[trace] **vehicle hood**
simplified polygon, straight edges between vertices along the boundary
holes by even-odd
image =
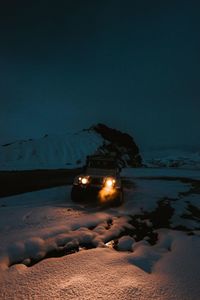
[[[116,176],[117,174],[116,175],[116,170],[101,169],[97,169],[89,168],[86,170],[86,174],[89,175],[97,177],[101,177]]]

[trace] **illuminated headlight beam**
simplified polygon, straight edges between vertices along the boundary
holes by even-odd
[[[116,180],[115,179],[110,177],[111,178],[106,178],[104,182],[104,186],[108,188],[113,188],[115,186]]]
[[[87,184],[89,180],[88,179],[87,177],[83,177],[82,179],[81,177],[81,182],[83,185]]]

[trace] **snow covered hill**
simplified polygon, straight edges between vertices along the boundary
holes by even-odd
[[[46,135],[42,138],[33,140],[19,141],[9,144],[0,147],[0,170],[20,170],[43,169],[75,168],[84,165],[86,156],[94,153],[97,148],[103,145],[104,139],[98,134],[93,131],[82,131],[75,134],[56,135],[52,136]]]
[[[1,146],[0,149],[0,170],[22,170],[45,169],[63,169],[78,168],[84,165],[87,156],[93,154],[98,151],[100,151],[105,154],[112,152],[116,155],[118,160],[124,165],[129,166],[140,166],[142,161],[138,147],[131,136],[118,130],[110,128],[103,124],[98,124],[88,129],[85,129],[74,134],[54,135],[46,135],[41,138],[33,140],[33,139],[19,141]]]
[[[165,149],[143,152],[141,157],[139,148],[132,137],[126,133],[110,128],[103,124],[98,124],[87,129],[72,134],[56,135],[46,135],[41,138],[18,141],[0,146],[0,170],[22,170],[45,169],[70,169],[82,167],[85,163],[87,154],[88,155],[94,154],[97,150],[106,153],[114,152],[125,167],[139,167],[143,165],[152,168],[164,168],[162,167],[174,168],[200,169],[200,151],[185,151],[178,149]]]

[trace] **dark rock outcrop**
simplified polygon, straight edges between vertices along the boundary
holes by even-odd
[[[105,140],[106,141],[102,147],[98,150],[102,153],[107,154],[111,154],[111,153],[115,155],[122,166],[138,167],[142,165],[142,158],[140,154],[139,148],[132,137],[128,134],[115,129],[109,127],[103,124],[99,123],[100,124],[94,125],[91,129],[93,130],[102,136]]]

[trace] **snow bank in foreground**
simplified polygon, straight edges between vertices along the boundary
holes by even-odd
[[[120,208],[110,208],[101,212],[98,208],[86,207],[72,203],[70,199],[70,187],[62,187],[49,189],[26,194],[2,198],[0,200],[0,238],[1,242],[0,249],[0,267],[5,268],[19,260],[27,265],[30,259],[37,260],[43,258],[48,252],[65,248],[66,250],[73,246],[82,247],[102,247],[126,230],[134,230],[133,226],[129,222],[132,216],[146,212],[150,212],[156,209],[158,200],[168,197],[174,199],[178,198],[180,192],[186,192],[190,189],[190,185],[179,182],[157,180],[153,181],[143,180],[134,180],[135,185],[134,189],[125,189],[125,202]],[[129,239],[122,238],[119,242],[119,249],[130,248],[134,241]],[[178,207],[181,208],[180,214],[186,209],[189,198],[186,202],[180,200]],[[179,216],[175,212],[173,222],[179,222]],[[174,206],[179,214],[179,212],[175,201]],[[192,225],[191,229],[197,227]]]
[[[31,268],[21,265],[14,266],[0,275],[1,293],[1,299],[67,299],[86,299],[90,300],[95,299],[108,299],[117,300],[138,299],[142,300],[151,299],[167,300],[171,299],[178,300],[182,299],[187,300],[198,300],[200,292],[199,281],[200,277],[199,258],[199,242],[198,238],[185,236],[184,234],[169,231],[156,247],[145,246],[140,243],[134,253],[119,252],[106,248],[100,248],[84,251],[60,258],[52,258],[41,262]],[[171,242],[171,251],[167,251],[167,245],[170,238]],[[154,264],[151,274],[144,271]]]
[[[149,299],[170,300],[198,300],[200,293],[200,266],[199,262],[200,242],[198,229],[200,220],[194,216],[190,219],[180,217],[184,214],[189,214],[188,205],[192,205],[199,209],[199,194],[190,194],[191,184],[182,182],[177,180],[145,179],[131,177],[131,173],[129,169],[129,183],[125,188],[125,202],[121,207],[102,209],[93,205],[72,203],[70,199],[70,187],[61,187],[15,196],[0,198],[0,299],[4,300],[11,299],[67,299],[100,299],[127,300],[137,299],[144,300]],[[159,200],[168,198],[174,210],[173,215],[170,219],[171,225],[187,225],[189,234],[162,228],[158,229],[152,228],[153,224],[147,215],[155,210]],[[135,216],[140,227],[143,221],[157,238],[152,246],[148,241],[148,236],[143,236],[139,240],[133,229],[136,225],[131,222]],[[44,256],[52,251],[62,251],[63,257],[50,256],[50,259]],[[29,268],[28,266],[32,260],[42,260]],[[77,253],[65,255],[69,250],[78,249]],[[118,239],[116,246],[117,251],[110,247]],[[143,214],[144,218],[139,218]]]
[[[21,141],[6,145],[0,147],[0,170],[20,170],[43,169],[75,168],[83,166],[85,164],[86,156],[93,153],[103,144],[103,140],[101,136],[93,131],[82,131],[76,134],[71,134],[52,136],[45,136],[42,138],[34,140]]]

